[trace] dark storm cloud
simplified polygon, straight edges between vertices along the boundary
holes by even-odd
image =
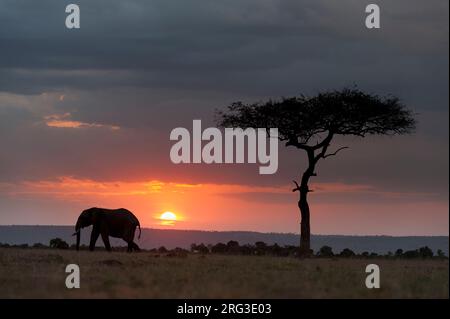
[[[345,1],[338,4],[327,1],[263,1],[257,0],[237,1],[80,1],[82,24],[81,30],[67,30],[64,26],[64,1],[42,1],[38,4],[20,1],[1,1],[0,20],[0,90],[20,93],[38,93],[49,90],[66,88],[89,89],[124,86],[152,88],[184,88],[194,90],[218,90],[258,96],[291,94],[326,87],[359,84],[391,93],[400,93],[405,89],[414,93],[418,85],[426,90],[435,92],[446,84],[446,72],[442,66],[449,65],[444,53],[448,52],[448,43],[443,39],[448,30],[445,21],[448,16],[444,9],[448,6],[444,1],[431,5],[422,1],[408,2],[407,6],[400,3],[380,2],[383,12],[383,30],[370,33],[364,26],[364,4],[358,1]],[[420,76],[421,83],[414,82]]]

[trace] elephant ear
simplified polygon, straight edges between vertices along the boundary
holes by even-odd
[[[91,220],[93,225],[94,225],[99,222],[100,217],[99,219],[100,211],[97,209],[94,210],[90,212],[91,214]]]

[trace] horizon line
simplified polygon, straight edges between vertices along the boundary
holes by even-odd
[[[141,227],[142,230],[148,229],[149,230],[174,231],[184,231],[207,232],[239,232],[252,233],[269,234],[292,235],[299,236],[299,233],[287,232],[277,232],[249,230],[213,230],[191,229],[171,229],[165,228],[145,227]],[[365,235],[357,234],[310,234],[313,236],[334,236],[357,237],[449,237],[449,234],[441,235],[398,235],[376,234],[363,234]],[[24,227],[22,226],[35,227],[74,227],[73,225],[39,224],[0,224],[0,227],[13,227],[17,226]]]

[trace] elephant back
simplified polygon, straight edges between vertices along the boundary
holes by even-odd
[[[137,217],[130,211],[124,208],[121,208],[116,210],[117,213],[122,214],[128,217],[131,222],[136,226],[140,226],[140,223]]]

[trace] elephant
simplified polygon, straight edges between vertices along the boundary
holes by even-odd
[[[109,209],[93,207],[85,210],[79,216],[75,226],[75,232],[73,236],[77,235],[76,244],[76,249],[79,250],[81,229],[93,225],[89,246],[90,252],[94,250],[97,239],[101,234],[106,250],[111,251],[109,236],[113,237],[120,238],[127,242],[128,246],[127,252],[138,251],[140,250],[139,246],[134,242],[136,227],[139,227],[139,234],[138,239],[140,239],[141,231],[140,222],[133,213],[128,210],[123,208],[117,209]]]

